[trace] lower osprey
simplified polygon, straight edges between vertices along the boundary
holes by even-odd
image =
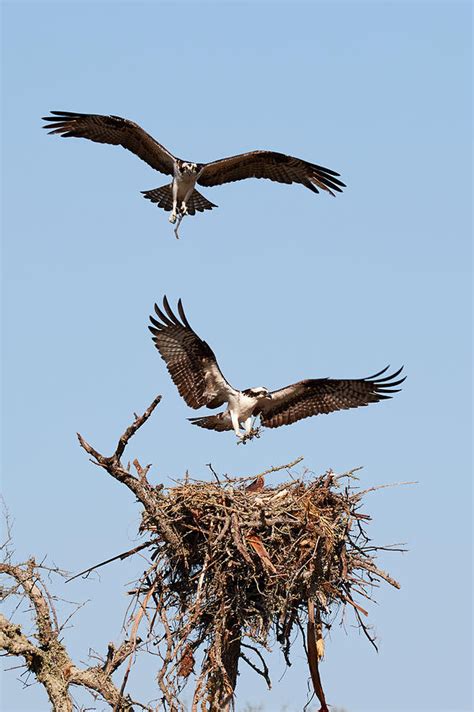
[[[304,380],[272,392],[262,386],[240,390],[231,386],[222,374],[213,351],[192,329],[186,316],[180,299],[177,306],[180,319],[174,314],[165,295],[163,299],[163,311],[155,304],[157,319],[150,315],[152,324],[149,328],[153,335],[153,340],[180,394],[191,408],[197,409],[204,406],[213,409],[226,404],[228,409],[215,415],[188,419],[195,425],[220,432],[233,430],[240,441],[245,442],[259,433],[252,428],[252,419],[259,416],[262,426],[273,428],[290,424],[307,417],[339,410],[353,408],[391,398],[391,394],[400,391],[394,387],[404,382],[405,378],[395,380],[403,368],[388,376],[380,377],[387,371],[387,367],[375,375],[362,379],[340,380],[325,378]]]

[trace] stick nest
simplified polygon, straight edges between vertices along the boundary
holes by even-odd
[[[318,660],[323,654],[323,628],[330,625],[337,607],[349,604],[365,634],[374,642],[363,618],[367,613],[356,599],[370,598],[372,588],[382,579],[398,588],[398,583],[375,565],[376,550],[363,529],[370,517],[359,510],[364,492],[352,487],[353,472],[339,477],[330,472],[323,476],[294,478],[275,487],[265,487],[262,475],[249,485],[250,478],[220,481],[216,474],[216,483],[185,480],[172,488],[156,492],[156,511],[160,512],[159,518],[143,513],[141,529],[155,534],[150,544],[152,564],[136,592],[145,609],[154,599],[156,611],[152,624],[159,618],[164,631],[159,641],[163,665],[158,681],[170,708],[175,709],[180,690],[195,667],[195,652],[204,644],[203,660],[197,678],[192,709],[224,709],[234,692],[239,660],[245,661],[271,685],[264,653],[275,640],[279,643],[288,664],[296,628],[302,633],[312,681],[322,709],[326,709],[318,671]]]

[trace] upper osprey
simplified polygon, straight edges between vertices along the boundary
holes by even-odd
[[[190,419],[192,423],[201,427],[218,431],[233,430],[239,439],[244,442],[259,433],[252,429],[252,417],[260,416],[261,425],[272,428],[293,423],[307,417],[339,410],[353,408],[391,398],[405,378],[395,380],[402,369],[382,378],[388,367],[376,374],[367,378],[338,380],[325,378],[303,380],[272,392],[263,387],[249,388],[241,391],[232,387],[222,374],[213,351],[192,329],[186,317],[181,301],[178,301],[179,320],[164,297],[163,302],[164,312],[155,303],[155,311],[158,318],[150,317],[152,324],[149,328],[153,335],[153,340],[162,357],[179,392],[189,406],[195,409],[205,406],[214,409],[227,403],[227,410],[215,415]]]
[[[172,182],[159,188],[143,192],[144,196],[166,210],[171,210],[170,223],[178,222],[174,231],[177,237],[179,224],[185,215],[194,215],[196,211],[209,210],[216,206],[194,189],[196,183],[202,186],[213,186],[253,177],[265,178],[282,183],[300,183],[316,193],[321,189],[333,195],[346,186],[336,177],[340,175],[331,170],[285,154],[265,150],[253,151],[207,163],[197,163],[184,161],[174,156],[136,123],[121,117],[68,112],[52,111],[50,116],[42,118],[49,123],[43,128],[50,129],[49,133],[58,134],[64,137],[83,137],[96,142],[120,145],[134,153],[156,170],[173,177]]]

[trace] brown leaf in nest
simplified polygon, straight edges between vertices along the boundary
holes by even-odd
[[[277,571],[273,565],[267,551],[264,546],[259,536],[254,534],[250,534],[246,536],[246,541],[250,544],[261,560],[265,568],[272,573],[277,573]]]
[[[256,479],[245,488],[246,491],[251,493],[252,492],[259,492],[263,490],[264,488],[264,477],[260,474]]]
[[[195,662],[192,647],[189,643],[185,648],[185,649],[179,663],[177,674],[181,677],[186,678],[193,672]]]
[[[190,509],[190,511],[195,521],[198,522],[201,518],[201,512],[195,509]]]

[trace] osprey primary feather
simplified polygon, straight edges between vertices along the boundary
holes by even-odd
[[[179,224],[185,215],[190,215],[217,207],[195,189],[195,185],[209,187],[253,177],[263,178],[282,183],[299,183],[316,193],[321,189],[333,195],[346,186],[338,178],[339,174],[327,168],[281,153],[263,150],[252,151],[206,163],[197,163],[184,161],[176,157],[133,121],[112,115],[99,115],[59,111],[51,111],[51,115],[42,118],[48,123],[43,127],[53,134],[59,134],[63,137],[81,137],[97,142],[122,146],[135,154],[157,171],[173,177],[171,183],[152,190],[142,191],[145,197],[171,213],[169,221],[176,224],[175,233],[177,238]]]
[[[294,423],[299,420],[315,415],[362,406],[391,398],[405,378],[397,379],[403,368],[389,375],[385,375],[388,367],[372,376],[360,379],[334,379],[324,378],[303,380],[275,391],[270,391],[263,386],[239,390],[230,385],[221,372],[214,353],[210,346],[197,335],[188,322],[181,300],[177,301],[178,317],[172,310],[165,295],[162,310],[155,304],[156,317],[150,316],[153,340],[181,396],[190,407],[196,409],[204,406],[213,409],[227,404],[227,409],[217,414],[189,419],[193,424],[203,428],[219,431],[234,431],[240,441],[244,442],[258,433],[252,426],[252,418],[259,417],[262,426],[273,428]]]

